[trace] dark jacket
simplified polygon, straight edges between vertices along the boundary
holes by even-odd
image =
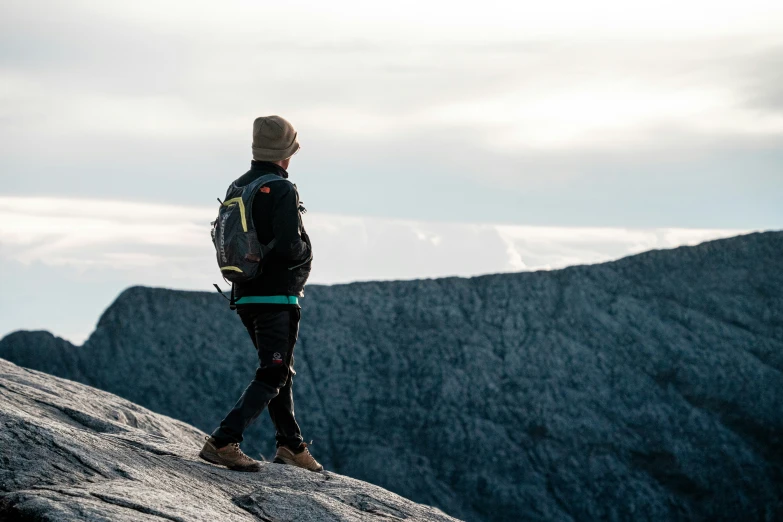
[[[267,244],[274,238],[278,238],[275,246],[263,261],[263,271],[261,275],[247,282],[234,285],[235,297],[281,295],[303,297],[305,284],[310,273],[312,260],[312,249],[309,238],[302,223],[299,196],[295,185],[286,179],[286,182],[275,181],[269,184],[256,194],[252,207],[252,217],[259,241],[263,244]],[[250,170],[235,181],[241,187],[248,184],[264,174],[273,173],[288,179],[287,171],[275,163],[260,161],[252,161]]]

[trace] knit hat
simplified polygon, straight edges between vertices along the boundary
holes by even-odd
[[[255,118],[253,128],[253,140],[252,147],[253,159],[259,161],[278,161],[291,157],[300,147],[297,138],[297,133],[292,124],[280,116],[273,115]]]

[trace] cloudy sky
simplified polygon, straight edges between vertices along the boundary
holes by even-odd
[[[442,276],[551,268],[606,260],[652,248],[664,248],[757,230],[783,228],[783,6],[778,2],[539,2],[528,7],[505,1],[455,2],[293,2],[46,2],[5,0],[0,8],[0,183],[0,335],[19,328],[45,328],[79,343],[90,333],[100,313],[125,286],[140,284],[206,290],[217,280],[207,228],[228,183],[249,168],[252,119],[263,114],[282,114],[298,128],[302,148],[289,169],[309,210],[304,219],[316,248],[312,283]]]

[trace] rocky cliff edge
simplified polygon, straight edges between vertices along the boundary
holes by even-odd
[[[19,367],[0,358],[0,520],[69,520],[153,521],[339,521],[391,520],[456,521],[434,508],[417,504],[376,486],[328,472],[316,473],[265,462],[260,473],[241,473],[208,464],[196,457],[205,434],[187,424],[152,412],[120,397],[77,383]]]

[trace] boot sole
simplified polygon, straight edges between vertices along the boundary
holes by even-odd
[[[210,458],[206,455],[200,452],[199,457],[207,462],[225,467],[230,470],[244,472],[256,472],[260,471],[261,467],[259,464],[247,466],[231,466],[217,460]]]

